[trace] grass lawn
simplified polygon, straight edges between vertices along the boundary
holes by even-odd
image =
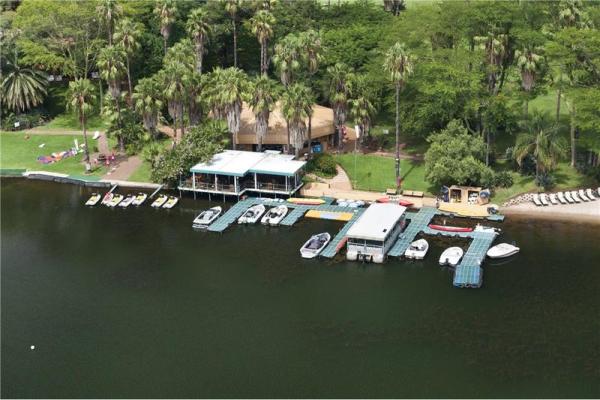
[[[37,157],[53,153],[70,149],[74,144],[73,142],[76,137],[82,143],[83,137],[68,135],[31,135],[26,141],[24,133],[20,132],[0,132],[0,168],[5,169],[17,169],[40,170],[61,173],[79,175],[83,175],[85,171],[85,167],[82,163],[83,154],[70,157],[52,164],[43,164],[37,161]],[[100,167],[93,171],[92,175],[99,176],[104,173],[104,168]],[[45,143],[44,148],[38,148],[41,143]]]
[[[147,161],[143,161],[142,165],[128,178],[129,181],[142,182],[152,182],[151,177],[151,165]]]
[[[344,154],[335,156],[335,160],[346,172],[349,176],[355,189],[377,191],[384,191],[388,188],[395,188],[395,175],[394,158],[371,155],[356,155],[356,174],[355,171],[355,158],[354,154]],[[401,172],[403,179],[402,187],[411,190],[419,190],[427,193],[431,193],[436,190],[433,186],[424,180],[425,168],[423,163],[410,160],[401,160]]]
[[[41,130],[47,129],[52,130],[62,129],[69,130],[81,130],[81,126],[77,116],[74,113],[66,112],[59,115],[43,126],[36,127],[36,129]],[[87,125],[87,130],[93,134],[93,131],[98,130],[104,131],[108,126],[105,120],[99,115],[91,115],[87,120],[86,127]]]

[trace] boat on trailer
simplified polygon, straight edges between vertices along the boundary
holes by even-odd
[[[119,203],[119,207],[127,208],[133,201],[134,200],[134,196],[130,194],[131,195],[127,195],[124,200],[123,200]]]
[[[428,224],[429,228],[436,230],[448,232],[471,232],[475,229],[470,227],[466,227],[448,226],[444,225]]]
[[[429,247],[428,242],[424,239],[419,239],[412,242],[408,248],[405,252],[405,257],[409,259],[415,259],[420,260],[424,258],[428,251]]]
[[[331,239],[331,235],[326,232],[314,235],[305,243],[300,250],[301,256],[308,259],[313,258],[319,255],[322,250],[327,246]]]
[[[86,201],[85,205],[88,206],[95,206],[101,199],[101,195],[97,193],[92,193],[91,197]]]
[[[220,206],[216,206],[202,212],[194,219],[192,227],[196,228],[206,228],[220,216],[222,209]]]
[[[257,204],[247,209],[238,219],[238,224],[252,224],[256,223],[265,212],[266,208],[263,204]]]
[[[457,266],[463,256],[464,252],[462,248],[458,247],[451,247],[444,250],[439,259],[439,265],[449,265],[453,267]]]
[[[280,205],[272,208],[261,218],[261,223],[267,225],[275,226],[279,224],[283,218],[287,215],[288,211],[288,207],[284,205]]]
[[[503,258],[511,256],[519,252],[520,248],[508,243],[501,243],[497,245],[490,248],[487,252],[487,256],[491,258]]]
[[[155,199],[151,205],[151,207],[155,208],[159,208],[163,206],[168,199],[168,196],[163,194],[161,194]]]
[[[132,202],[132,205],[137,206],[139,206],[144,203],[147,198],[147,194],[141,192],[137,194]]]

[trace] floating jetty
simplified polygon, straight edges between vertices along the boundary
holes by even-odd
[[[486,256],[487,251],[498,234],[493,231],[454,232],[435,230],[428,226],[433,218],[437,215],[449,216],[449,213],[430,207],[424,207],[416,212],[406,212],[406,218],[408,225],[391,248],[387,255],[391,257],[403,257],[406,250],[420,233],[436,236],[459,237],[472,240],[460,263],[456,266],[453,283],[455,287],[464,288],[480,288],[483,282],[483,272],[481,265]],[[207,228],[212,232],[223,232],[232,224],[250,207],[257,204],[274,207],[283,203],[291,210],[285,218],[281,221],[280,225],[291,226],[310,212],[310,217],[347,221],[319,256],[327,258],[334,258],[344,245],[346,241],[346,235],[349,229],[367,208],[353,208],[330,204],[330,199],[326,199],[325,204],[317,205],[296,204],[282,201],[277,199],[250,197],[238,202]],[[492,220],[501,221],[503,216],[494,216]]]

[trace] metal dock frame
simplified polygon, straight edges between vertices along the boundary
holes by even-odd
[[[347,233],[350,228],[353,224],[360,216],[364,211],[364,209],[353,209],[357,211],[355,211],[353,216],[342,228],[330,242],[326,247],[321,253],[320,256],[328,258],[333,258],[337,254],[340,249],[340,246],[343,245],[342,241],[344,241]],[[334,205],[329,207],[335,207]]]

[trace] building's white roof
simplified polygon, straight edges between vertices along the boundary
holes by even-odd
[[[369,206],[368,208],[349,229],[346,236],[352,238],[368,240],[383,241],[405,212],[406,207],[390,203],[376,203]]]
[[[248,172],[257,173],[278,175],[293,176],[306,162],[293,160],[294,156],[269,153],[262,153],[247,151],[226,150],[222,152],[214,155],[210,161],[203,163],[198,163],[190,169],[190,172],[235,176],[242,177]]]

